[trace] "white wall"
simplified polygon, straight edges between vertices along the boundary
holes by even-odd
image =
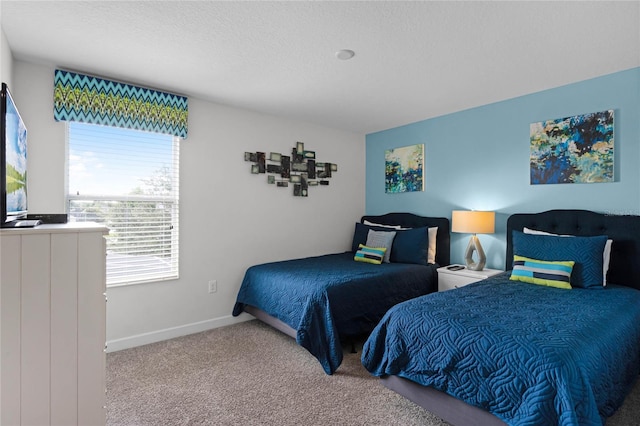
[[[7,41],[6,36],[2,28],[0,26],[0,81],[6,83],[11,89],[12,79],[12,71],[13,61],[12,54]]]
[[[230,316],[245,269],[256,263],[348,250],[350,246],[354,224],[364,212],[365,138],[361,135],[215,104],[189,97],[189,137],[181,143],[180,228],[180,280],[108,289],[107,320],[107,336],[110,351],[231,323],[239,320]],[[18,61],[14,61],[14,95],[29,130],[29,210],[35,213],[64,212],[65,164],[65,124],[54,122],[52,102],[54,68]],[[265,175],[250,174],[250,163],[244,161],[244,151],[257,151],[289,153],[297,141],[303,141],[307,149],[316,151],[318,161],[337,162],[338,168],[328,187],[311,187],[308,198],[293,197],[291,188],[280,188],[267,184]],[[218,280],[218,292],[208,295],[207,282],[212,279]]]

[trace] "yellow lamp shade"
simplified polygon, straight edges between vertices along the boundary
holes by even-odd
[[[495,212],[491,211],[452,211],[452,232],[478,234],[490,234],[495,232]]]

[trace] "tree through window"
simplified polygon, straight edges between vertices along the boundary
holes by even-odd
[[[90,221],[104,224],[110,231],[107,240],[107,286],[178,278],[179,173],[179,138],[170,135],[75,122],[68,122],[68,177],[67,206],[70,220],[79,222]]]

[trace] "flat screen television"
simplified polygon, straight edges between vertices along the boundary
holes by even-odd
[[[0,97],[0,205],[0,227],[34,226],[24,220],[27,215],[27,130],[6,84],[2,82]]]

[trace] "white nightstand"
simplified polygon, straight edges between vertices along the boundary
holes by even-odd
[[[485,279],[502,272],[502,270],[488,269],[486,268],[481,271],[474,271],[466,269],[456,270],[451,270],[446,267],[437,268],[438,276],[438,291],[444,291],[462,287],[475,282]]]

